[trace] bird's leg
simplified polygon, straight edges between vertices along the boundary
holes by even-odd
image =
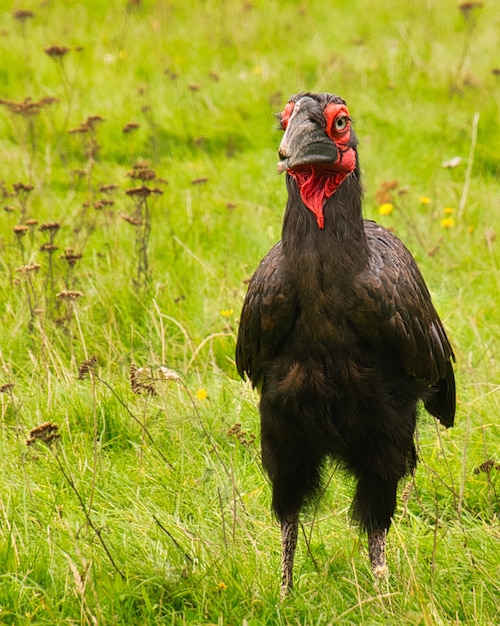
[[[387,529],[383,528],[379,529],[373,529],[368,531],[368,540],[369,556],[373,573],[379,579],[387,577],[388,572],[386,562],[386,541]]]
[[[298,533],[298,514],[291,517],[287,517],[281,521],[282,560],[282,575],[280,596],[282,600],[288,595],[293,586],[293,565]]]

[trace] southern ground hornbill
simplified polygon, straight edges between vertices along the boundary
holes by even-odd
[[[376,577],[386,576],[385,540],[395,508],[398,481],[417,465],[414,438],[418,401],[446,427],[453,426],[455,409],[454,355],[417,264],[402,242],[381,225],[362,219],[362,191],[356,139],[345,101],[329,94],[302,93],[292,97],[279,117],[284,134],[280,145],[278,171],[287,173],[288,200],[283,222],[282,237],[262,261],[250,281],[241,315],[236,348],[236,364],[241,377],[247,375],[260,394],[262,460],[272,482],[272,505],[281,523],[282,547],[282,596],[292,587],[292,573],[300,510],[320,492],[323,462],[329,457],[357,479],[351,515],[367,531],[370,562]]]

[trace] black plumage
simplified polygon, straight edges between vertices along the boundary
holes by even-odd
[[[282,588],[284,595],[292,585],[293,558],[297,537],[298,516],[304,504],[318,494],[324,460],[330,457],[356,477],[352,515],[368,533],[370,559],[374,573],[385,576],[385,538],[396,506],[396,491],[399,480],[416,466],[414,439],[418,402],[422,400],[426,409],[447,427],[453,425],[455,410],[455,384],[452,366],[453,352],[415,260],[400,240],[382,226],[361,217],[362,193],[356,139],[345,102],[334,95],[306,93],[292,97],[280,118],[285,132],[280,148],[280,170],[287,171],[288,197],[281,238],[262,261],[251,280],[241,314],[236,351],[237,368],[242,377],[247,375],[260,392],[262,459],[273,486],[273,508],[281,522],[283,559]]]

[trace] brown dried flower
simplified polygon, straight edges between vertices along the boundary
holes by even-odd
[[[155,170],[151,169],[147,161],[140,161],[133,166],[132,171],[127,173],[127,176],[133,179],[144,181],[149,181],[155,179],[156,175]]]
[[[47,47],[43,50],[49,57],[57,59],[62,59],[71,49],[65,46],[60,46],[55,45]]]
[[[45,243],[40,247],[40,251],[44,252],[48,252],[51,253],[59,249],[55,244],[49,243]]]
[[[235,437],[242,445],[247,446],[251,445],[255,440],[255,435],[251,434],[247,436],[247,432],[241,429],[241,423],[236,423],[225,433],[229,436]]]
[[[120,217],[125,221],[130,224],[134,226],[140,226],[142,225],[142,221],[130,215],[122,213],[120,213]]]
[[[94,354],[88,359],[83,361],[79,368],[78,378],[81,380],[85,378],[88,373],[93,373],[97,364],[97,358]]]
[[[33,264],[25,265],[21,266],[15,270],[17,272],[23,274],[28,274],[30,273],[39,271],[41,267],[40,264],[35,263]]]
[[[34,11],[23,9],[18,9],[13,11],[13,14],[14,18],[22,22],[23,22],[34,17],[35,15]]]
[[[76,264],[76,262],[82,258],[82,254],[80,253],[75,253],[73,249],[71,248],[66,248],[64,254],[60,257],[65,260],[66,260],[68,264],[70,267],[74,267]]]
[[[79,291],[69,290],[63,290],[57,294],[57,298],[70,302],[74,302],[75,301],[79,298],[83,296],[83,293]]]
[[[49,231],[56,232],[60,229],[61,225],[59,222],[47,222],[40,225],[39,230],[43,232],[45,231]]]
[[[473,472],[476,475],[483,473],[490,474],[492,470],[500,471],[500,463],[495,462],[493,459],[487,459],[487,460],[474,469]]]
[[[48,421],[30,430],[29,437],[26,441],[26,445],[28,446],[32,445],[38,441],[40,441],[50,446],[55,440],[59,439],[61,435],[58,431],[59,427],[57,423],[52,423]]]
[[[4,383],[4,384],[0,386],[0,393],[6,393],[11,391],[15,385],[15,383],[11,382],[7,383]]]
[[[128,122],[122,129],[123,134],[128,134],[133,131],[138,129],[140,126],[140,124],[136,122]]]
[[[19,182],[13,184],[13,188],[16,194],[18,194],[22,192],[28,193],[32,191],[34,187],[30,184]]]
[[[119,185],[114,183],[110,183],[106,184],[101,184],[99,187],[99,191],[103,193],[108,193],[113,191],[119,188]]]
[[[151,395],[156,395],[156,392],[154,384],[154,380],[152,380],[152,373],[150,368],[137,368],[135,364],[131,364],[130,371],[130,383],[133,393],[140,395],[144,393]]]
[[[21,237],[25,235],[29,230],[28,226],[24,225],[20,224],[22,225],[15,225],[13,228],[13,232],[19,237]]]

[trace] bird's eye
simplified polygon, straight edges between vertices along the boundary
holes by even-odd
[[[348,122],[348,117],[344,116],[340,116],[336,118],[334,122],[335,130],[339,131],[343,131],[347,128]]]

